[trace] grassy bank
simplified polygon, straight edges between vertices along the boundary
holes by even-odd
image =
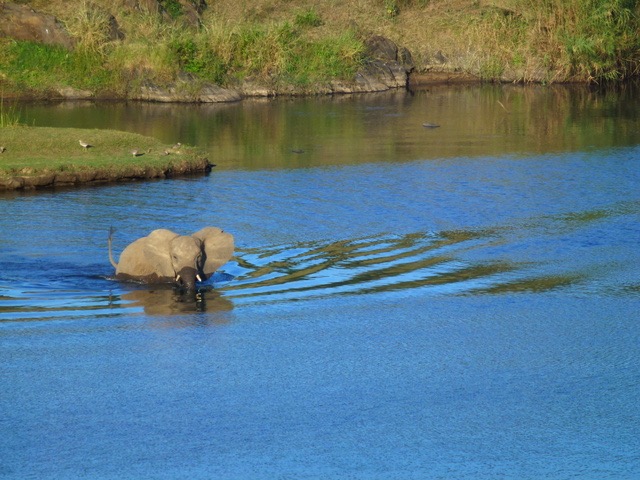
[[[77,42],[73,52],[56,47],[0,39],[0,80],[6,92],[46,92],[66,85],[108,96],[124,97],[146,82],[169,85],[182,71],[223,86],[234,87],[247,80],[269,84],[285,92],[291,85],[298,91],[314,93],[316,86],[331,79],[350,79],[366,60],[364,42],[371,34],[381,34],[412,51],[417,73],[437,70],[467,72],[485,80],[553,82],[598,82],[622,80],[638,74],[640,62],[640,0],[360,0],[356,2],[316,2],[305,0],[216,0],[203,12],[199,26],[187,25],[181,5],[175,0],[163,0],[164,15],[126,7],[123,0],[37,0],[22,2],[59,17]],[[124,35],[124,40],[110,40],[109,12],[114,15]]]
[[[33,188],[82,183],[114,181],[129,179],[161,178],[169,175],[202,172],[206,170],[208,163],[200,151],[192,147],[166,145],[150,137],[124,132],[109,130],[12,126],[0,129],[0,145],[4,150],[0,155],[0,189]],[[93,146],[84,149],[80,144],[80,140]]]

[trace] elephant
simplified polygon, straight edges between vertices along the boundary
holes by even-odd
[[[206,227],[191,235],[179,235],[167,229],[158,229],[128,245],[122,252],[118,264],[114,259],[112,253],[112,243],[113,229],[110,230],[108,241],[109,259],[115,270],[115,279],[125,281],[134,281],[151,284],[172,283],[190,291],[195,290],[196,281],[200,282],[210,278],[215,271],[230,260],[234,251],[234,236],[216,227]]]

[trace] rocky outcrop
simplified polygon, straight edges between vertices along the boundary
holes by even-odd
[[[165,86],[158,85],[151,82],[147,82],[141,86],[138,90],[130,94],[130,99],[135,100],[141,100],[168,103],[175,102],[209,103],[238,101],[242,98],[239,92],[235,90],[223,88],[217,85],[201,81],[188,74],[182,74],[177,81]]]
[[[52,15],[36,11],[27,5],[0,1],[0,37],[6,37],[26,41],[62,46],[68,49],[73,48],[75,42],[62,23]],[[199,26],[202,14],[207,7],[206,0],[176,0],[180,6],[177,18],[192,26]],[[154,14],[159,14],[168,19],[172,17],[159,0],[123,0],[124,10],[136,10]],[[124,34],[121,30],[116,19],[112,13],[108,12],[98,5],[89,3],[87,7],[103,12],[109,19],[109,36],[111,40],[120,40],[124,38]]]
[[[383,91],[395,88],[403,88],[407,86],[409,74],[413,71],[414,66],[411,54],[406,48],[400,47],[388,38],[375,34],[366,41],[366,54],[367,60],[364,66],[357,74],[353,82],[335,81],[330,84],[334,93],[349,93]]]
[[[193,26],[199,26],[201,22],[201,16],[207,6],[206,0],[178,0],[181,6],[181,15],[184,21]]]
[[[175,82],[163,86],[149,80],[129,94],[128,99],[169,103],[173,102],[212,103],[237,101],[247,97],[271,97],[281,95],[299,95],[311,93],[319,94],[360,93],[385,91],[391,89],[407,87],[409,75],[414,69],[413,61],[410,52],[405,48],[399,47],[389,39],[379,36],[374,36],[367,43],[366,63],[351,80],[333,80],[324,85],[316,85],[311,92],[291,86],[279,85],[275,79],[246,78],[234,88],[224,88],[201,80],[190,74],[182,73]]]
[[[63,99],[72,100],[85,100],[90,99],[94,97],[94,92],[87,90],[78,89],[68,86],[62,86],[57,89],[56,93],[60,95]]]
[[[93,13],[105,18],[108,24],[108,29],[107,38],[112,41],[117,41],[125,39],[125,35],[120,27],[119,23],[114,15],[109,11],[96,4],[92,3],[88,3],[87,6],[88,11],[93,11]]]
[[[12,3],[0,3],[0,37],[8,37],[18,40],[35,42],[53,45],[58,45],[71,49],[74,44],[73,40],[64,27],[54,16],[37,12],[25,5],[20,5]]]
[[[420,71],[414,71],[410,73],[408,84],[408,88],[415,88],[427,85],[442,84],[450,84],[473,83],[480,81],[480,78],[457,67],[460,63],[456,57],[450,58],[440,50],[430,53],[424,52],[421,56],[421,66]]]
[[[367,49],[366,53],[369,58],[387,63],[394,63],[400,65],[408,72],[414,69],[414,64],[411,53],[405,47],[400,47],[388,38],[378,35],[374,35],[368,39],[365,43]]]
[[[336,80],[314,87],[313,93],[324,94],[379,92],[397,88],[407,88],[410,73],[414,68],[411,53],[405,48],[399,47],[390,39],[380,36],[373,36],[366,43],[366,61],[362,69],[350,80]],[[183,74],[177,82],[167,87],[148,85],[142,87],[140,92],[133,97],[137,99],[167,102],[223,102],[239,100],[244,97],[268,97],[282,95],[293,95],[309,93],[305,90],[299,90],[292,86],[276,86],[277,82],[262,79],[247,78],[235,89],[226,89],[206,83],[194,89],[198,82],[191,76]]]

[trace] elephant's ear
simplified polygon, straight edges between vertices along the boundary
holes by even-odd
[[[205,274],[209,277],[219,268],[226,263],[232,258],[234,251],[234,236],[216,227],[206,227],[192,235],[203,242],[206,259],[203,270]]]

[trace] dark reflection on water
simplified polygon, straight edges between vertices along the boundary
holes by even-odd
[[[233,305],[231,301],[223,297],[217,292],[210,288],[202,288],[195,292],[181,292],[171,288],[160,288],[148,287],[134,290],[121,295],[120,299],[127,304],[128,308],[141,306],[145,314],[152,315],[171,315],[201,312],[223,312],[233,310]]]
[[[204,147],[219,168],[301,168],[324,165],[339,165],[377,161],[449,158],[463,156],[522,154],[575,151],[634,145],[640,140],[637,118],[640,99],[637,86],[631,84],[615,89],[601,91],[585,87],[529,86],[434,87],[410,93],[402,91],[390,93],[298,99],[248,100],[238,104],[199,105],[118,103],[64,103],[56,106],[31,104],[21,105],[19,110],[25,123],[41,126],[65,126],[81,128],[111,128],[131,131],[159,138],[168,143],[179,141]],[[438,129],[423,128],[425,121],[440,124]]]
[[[639,470],[638,349],[640,342],[640,137],[634,89],[597,92],[584,89],[486,87],[351,97],[246,102],[233,105],[197,106],[119,104],[103,105],[23,106],[35,123],[127,129],[208,148],[219,167],[210,176],[0,196],[0,477],[9,479],[118,478],[405,478],[634,478]],[[113,281],[107,250],[108,227],[116,226],[115,252],[158,227],[188,234],[207,225],[219,225],[236,237],[236,256],[203,286],[199,296]],[[442,124],[439,129],[424,129],[426,121]]]

